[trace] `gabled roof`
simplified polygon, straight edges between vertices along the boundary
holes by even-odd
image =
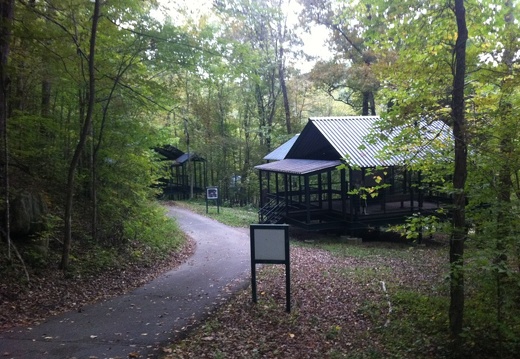
[[[176,166],[181,165],[186,162],[190,160],[193,161],[204,161],[206,160],[195,153],[189,152],[191,153],[185,153],[183,154],[174,161],[173,166]]]
[[[384,144],[380,141],[376,143],[368,143],[367,138],[372,132],[375,124],[380,118],[376,116],[347,116],[345,117],[316,117],[310,118],[307,124],[301,133],[299,138],[288,153],[286,158],[307,158],[327,160],[336,160],[344,157],[348,158],[349,164],[364,167],[371,167],[381,165],[391,165],[396,163],[383,162],[377,159],[378,152],[382,150]]]
[[[284,159],[296,140],[300,134],[296,134],[296,135],[286,142],[271,152],[263,158],[264,160],[273,161],[278,161]]]
[[[154,150],[158,153],[165,157],[165,160],[174,160],[184,154],[185,153],[172,145],[164,145],[166,146],[159,147],[155,147]]]
[[[300,134],[291,145],[289,140],[278,153],[276,149],[268,155],[287,152],[283,160],[276,164],[261,165],[254,168],[275,172],[296,173],[301,172],[292,172],[296,162],[286,162],[290,160],[301,160],[314,161],[305,164],[307,173],[324,169],[317,161],[327,162],[330,166],[336,166],[331,162],[342,160],[351,166],[368,167],[402,165],[410,160],[423,157],[425,148],[416,148],[411,146],[407,154],[399,154],[383,159],[386,146],[399,136],[402,129],[396,129],[391,133],[384,133],[387,142],[377,138],[376,122],[381,119],[377,116],[346,116],[344,117],[316,117],[310,118],[307,124]],[[443,138],[447,137],[444,124],[439,121],[428,123],[421,121],[419,125],[423,128],[433,129],[434,130],[423,134],[429,141],[440,134]],[[273,155],[272,159],[283,157]],[[311,170],[308,166],[314,167]]]

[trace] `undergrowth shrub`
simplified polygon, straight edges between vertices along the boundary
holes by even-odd
[[[125,235],[130,241],[137,242],[145,246],[154,253],[166,255],[167,253],[180,247],[184,242],[184,236],[177,226],[173,219],[166,217],[166,210],[157,204],[152,204],[147,206],[143,206],[138,216],[128,218],[124,224],[124,231]]]

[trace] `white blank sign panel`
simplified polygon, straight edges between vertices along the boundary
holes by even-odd
[[[278,229],[261,229],[255,228],[254,232],[255,260],[286,260],[285,245],[285,231]]]

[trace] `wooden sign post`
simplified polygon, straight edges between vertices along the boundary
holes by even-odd
[[[256,268],[256,264],[285,264],[286,268],[286,311],[290,312],[291,305],[290,290],[290,265],[288,225],[284,224],[251,224],[250,229],[251,259],[252,279],[252,298],[254,303],[257,303]]]

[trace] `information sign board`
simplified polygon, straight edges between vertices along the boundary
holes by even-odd
[[[219,213],[219,200],[218,187],[207,187],[206,190],[206,213],[210,212],[209,211],[209,202],[210,200],[214,200],[216,202],[217,206],[217,213]]]
[[[288,225],[284,224],[252,224],[250,228],[251,262],[252,278],[252,292],[253,302],[257,303],[256,268],[256,264],[268,263],[279,264],[285,264],[286,268],[286,311],[290,313],[290,263]]]
[[[208,187],[207,190],[207,199],[218,199],[218,188],[216,187]]]

